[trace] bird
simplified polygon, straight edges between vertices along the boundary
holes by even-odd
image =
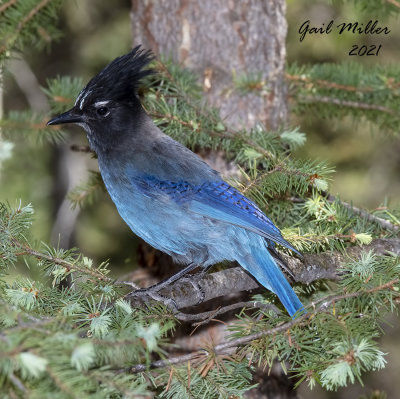
[[[304,307],[279,267],[283,263],[274,245],[282,245],[301,257],[299,252],[284,239],[280,231],[255,203],[225,181],[220,174],[189,149],[161,131],[144,109],[138,91],[144,77],[157,73],[148,64],[155,59],[151,50],[145,50],[139,45],[126,54],[116,58],[88,82],[79,94],[72,108],[48,121],[47,125],[76,124],[84,128],[91,149],[97,154],[99,169],[106,188],[120,215],[134,233],[155,248],[172,256],[174,262],[186,266],[165,282],[171,283],[198,267],[204,270],[217,263],[224,261],[236,261],[264,287],[276,294],[291,317],[305,312]]]

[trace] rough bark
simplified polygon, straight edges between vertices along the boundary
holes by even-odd
[[[131,17],[134,42],[151,49],[157,54],[170,55],[175,60],[196,72],[203,87],[205,96],[211,104],[220,108],[221,114],[231,126],[253,126],[255,122],[260,121],[273,130],[286,121],[287,115],[286,92],[284,84],[284,68],[286,52],[285,43],[287,27],[285,16],[285,0],[262,1],[256,0],[234,0],[219,2],[211,0],[196,1],[192,0],[171,0],[167,1],[153,0],[144,1],[132,0],[132,8]],[[266,83],[267,90],[253,94],[240,95],[237,91],[232,90],[233,74],[238,77],[244,74],[256,75]]]
[[[180,309],[196,305],[202,300],[204,302],[242,291],[248,291],[256,289],[260,287],[256,280],[247,273],[240,267],[232,268],[206,275],[198,284],[201,289],[199,290],[196,284],[193,284],[188,280],[179,281],[161,292],[163,296],[174,299]],[[297,282],[308,284],[321,279],[335,279],[339,278],[338,269],[343,262],[351,258],[358,258],[363,251],[374,250],[375,254],[384,255],[390,252],[400,256],[400,239],[376,239],[369,245],[361,247],[357,246],[352,247],[347,250],[347,255],[337,251],[318,254],[306,254],[302,260],[295,258],[285,256],[285,259],[294,275],[294,281]]]

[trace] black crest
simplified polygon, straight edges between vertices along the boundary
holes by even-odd
[[[118,101],[128,101],[136,99],[136,90],[141,78],[154,73],[152,69],[143,69],[146,65],[154,59],[154,57],[151,51],[143,51],[139,45],[126,54],[115,59],[108,65],[97,75],[92,79],[80,93],[75,103],[80,109],[94,98],[97,101],[107,101],[111,100]]]

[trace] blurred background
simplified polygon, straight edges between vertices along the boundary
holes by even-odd
[[[73,187],[87,179],[89,170],[97,170],[97,162],[88,154],[70,151],[71,144],[86,145],[86,136],[80,128],[70,128],[66,142],[55,145],[15,137],[12,157],[3,163],[0,173],[0,201],[32,203],[37,214],[32,233],[36,239],[65,247],[77,247],[97,263],[110,258],[114,275],[128,273],[138,261],[138,242],[119,216],[107,194],[103,193],[93,206],[72,210],[65,196]],[[64,2],[59,24],[63,36],[44,51],[27,50],[21,59],[11,60],[4,77],[4,112],[32,107],[39,112],[49,109],[39,87],[46,87],[46,80],[61,75],[80,76],[86,82],[112,59],[127,52],[132,47],[132,34],[130,18],[131,6],[129,1],[115,0],[111,3],[88,0],[77,2]],[[373,210],[384,203],[393,208],[400,206],[400,135],[390,135],[380,132],[372,124],[355,122],[350,118],[332,121],[321,120],[310,112],[301,117],[291,114],[291,124],[307,134],[307,142],[294,156],[327,161],[336,169],[329,192],[357,205]],[[353,2],[322,2],[302,0],[287,0],[288,33],[287,40],[287,62],[299,64],[347,61],[352,44],[368,44],[377,42],[375,36],[359,35],[312,35],[300,43],[298,29],[305,20],[318,21],[365,21],[378,19],[376,15],[366,16]],[[398,347],[399,327],[386,329],[383,346],[388,352],[388,368],[365,378],[366,385],[363,389],[358,383],[342,392],[328,394],[317,389],[311,392],[304,385],[301,390],[302,397],[325,398],[353,398],[362,393],[368,394],[375,389],[384,389],[390,398],[398,397],[399,385],[396,376],[400,368],[400,354]],[[382,47],[378,57],[351,57],[353,61],[368,64],[389,64],[399,62],[400,25],[395,18],[378,20],[391,29],[390,35],[378,37]]]

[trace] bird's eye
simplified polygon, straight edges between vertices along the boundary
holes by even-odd
[[[97,109],[97,113],[101,116],[103,116],[107,114],[108,112],[108,108],[106,107],[101,107]]]

